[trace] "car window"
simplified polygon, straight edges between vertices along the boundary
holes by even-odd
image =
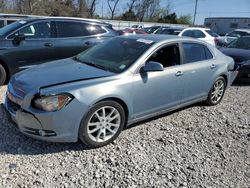
[[[171,44],[173,45],[169,45],[162,48],[153,53],[149,59],[147,60],[150,61],[154,61],[162,64],[164,68],[165,67],[168,67],[178,65],[180,64],[180,56],[178,44]]]
[[[4,27],[4,20],[0,20],[0,28],[3,27]]]
[[[233,48],[246,49],[250,50],[250,37],[241,37],[235,40],[228,44],[230,45],[226,46],[229,48]]]
[[[57,28],[57,37],[61,38],[70,37],[76,37],[85,36],[89,35],[89,31],[86,29],[93,30],[94,33],[94,28],[86,27],[87,25],[84,23],[78,22],[62,21],[58,21],[56,22]]]
[[[205,30],[210,36],[215,37],[219,37],[219,35],[218,34],[213,32],[210,30]]]
[[[116,37],[95,46],[85,51],[77,56],[76,59],[77,60],[84,63],[90,64],[90,63],[109,71],[117,73],[123,72],[135,62],[148,48],[154,44],[154,42],[150,40],[144,39],[134,39],[118,37]]]
[[[183,32],[182,35],[183,36],[185,36],[192,37],[193,33],[192,35],[192,30],[187,30]]]
[[[198,30],[193,30],[193,37],[196,38],[205,38],[206,36],[202,31]]]
[[[84,27],[86,27],[86,29],[88,32],[87,36],[88,35],[94,35],[106,33],[106,30],[102,27],[98,25],[85,24]]]
[[[185,56],[186,61],[185,62],[185,63],[189,63],[211,59],[213,58],[213,56],[209,49],[204,45],[196,43],[183,43],[183,48]]]
[[[26,38],[26,39],[45,38],[51,38],[51,26],[50,22],[39,22],[30,25],[19,30],[10,37],[11,38],[19,34],[24,34]]]
[[[226,36],[238,37],[245,36],[249,35],[250,34],[244,31],[234,31],[230,33]]]

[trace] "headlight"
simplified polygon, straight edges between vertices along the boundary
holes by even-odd
[[[73,98],[74,97],[67,94],[59,94],[57,95],[43,96],[36,98],[35,99],[33,102],[34,107],[35,107],[41,110],[49,112],[57,111],[61,109],[67,105]]]

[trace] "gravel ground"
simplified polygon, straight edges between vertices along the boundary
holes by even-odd
[[[239,188],[250,187],[250,86],[234,86],[227,90],[223,101],[219,105],[211,107],[196,105],[137,124],[123,132],[113,144],[97,149],[88,150],[82,143],[65,144],[45,143],[27,137],[18,132],[7,119],[0,107],[0,187],[127,187],[241,187]],[[2,107],[3,97],[6,87],[0,87],[0,102]]]

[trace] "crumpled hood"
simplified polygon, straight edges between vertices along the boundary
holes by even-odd
[[[19,95],[20,97],[24,97],[25,93],[35,90],[38,92],[39,88],[53,85],[76,81],[79,80],[91,79],[110,76],[114,75],[115,73],[110,72],[93,67],[76,61],[71,58],[67,59],[59,60],[51,62],[36,66],[18,73],[11,78],[9,86],[8,85],[9,89],[13,89],[15,93]]]
[[[236,63],[242,62],[243,61],[250,60],[250,50],[245,49],[229,48],[221,48],[220,51],[226,55],[227,55],[233,58]]]

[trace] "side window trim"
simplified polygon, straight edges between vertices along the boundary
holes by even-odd
[[[134,75],[139,74],[140,74],[140,70],[145,64],[148,60],[154,53],[162,48],[166,47],[170,45],[174,45],[174,44],[178,45],[179,52],[180,58],[180,64],[178,65],[168,67],[164,67],[164,72],[167,68],[168,69],[172,67],[176,67],[179,66],[183,64],[183,59],[184,61],[182,54],[183,52],[181,50],[180,45],[181,47],[181,42],[177,41],[179,42],[170,42],[163,44],[159,46],[155,49],[152,51],[151,52],[140,64],[137,68],[135,72],[134,71]]]
[[[64,39],[71,38],[69,39],[80,38],[84,38],[96,36],[101,36],[105,34],[109,33],[109,32],[106,28],[99,24],[84,22],[85,21],[71,20],[56,20],[52,21],[55,22],[55,37],[53,38],[58,39]],[[79,23],[92,25],[99,26],[107,32],[99,34],[91,35],[82,36],[66,37],[58,37],[58,28],[56,22],[75,22]]]

